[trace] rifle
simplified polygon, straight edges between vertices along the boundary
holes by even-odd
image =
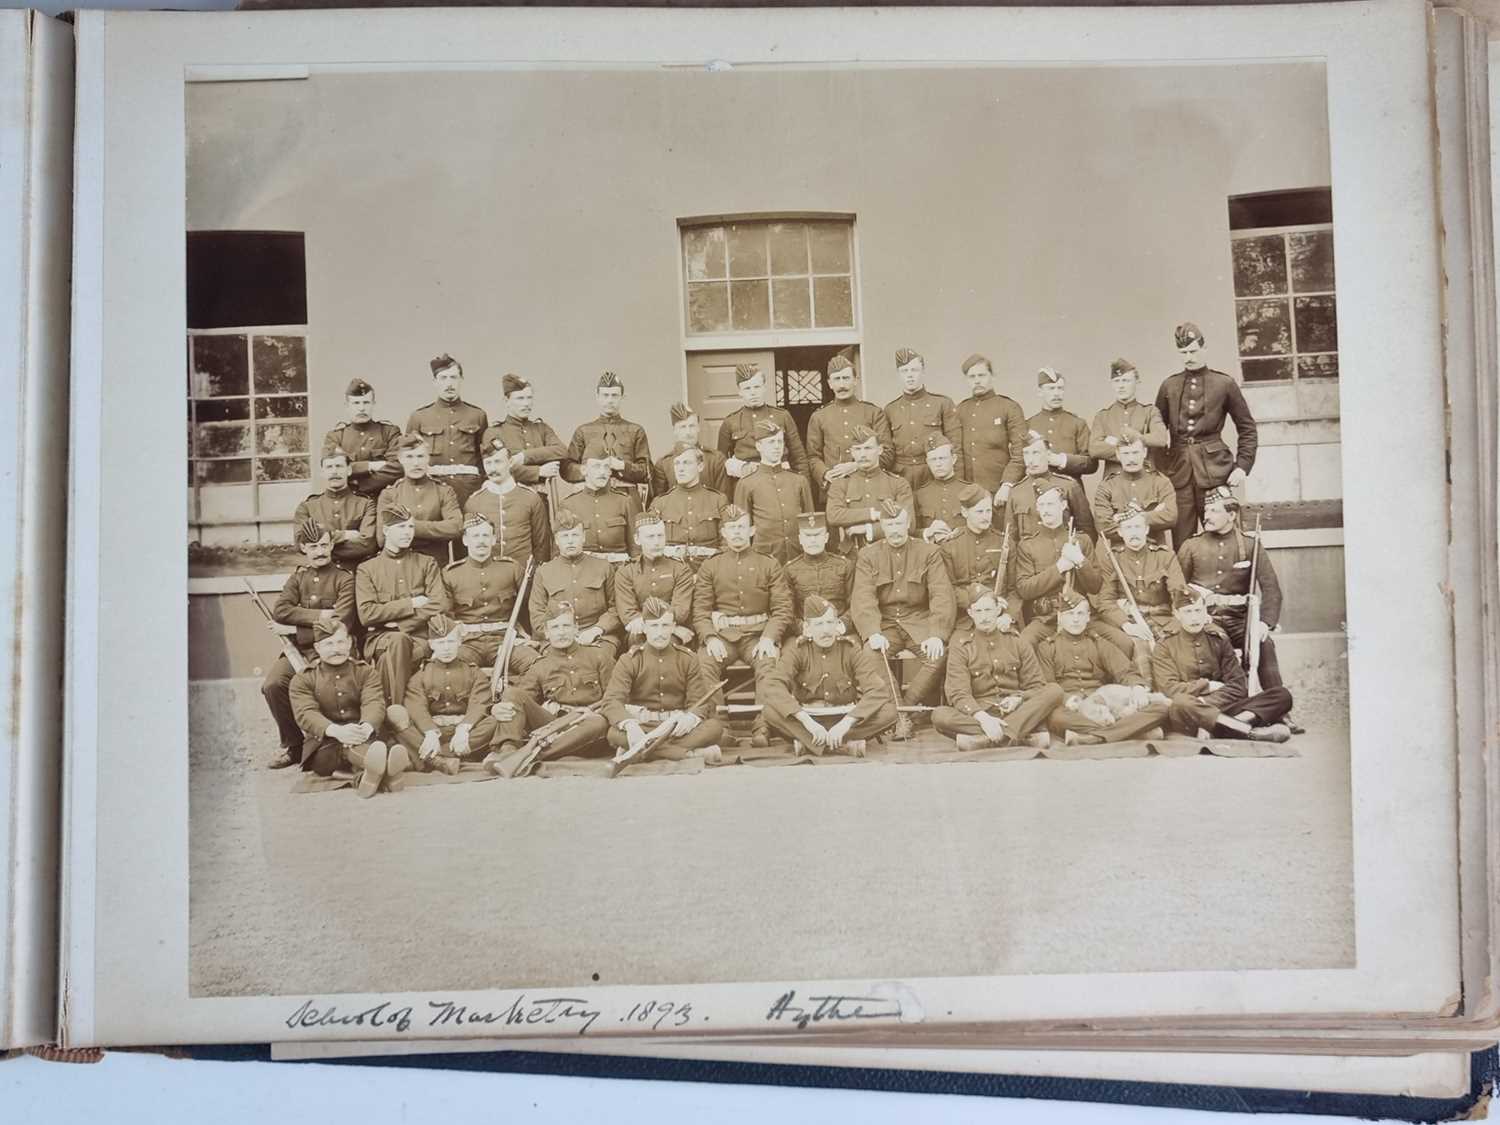
[[[647,735],[640,745],[632,749],[627,747],[617,752],[611,764],[612,775],[635,759],[643,757],[658,744],[665,741],[674,724],[663,721]],[[729,682],[726,678],[715,684],[696,701],[682,710],[691,711],[706,702]]]
[[[1261,690],[1259,671],[1260,655],[1260,646],[1255,639],[1256,627],[1260,621],[1261,596],[1258,587],[1258,567],[1260,552],[1261,513],[1257,513],[1252,551],[1249,585],[1246,598],[1246,611],[1244,641],[1247,670],[1248,690],[1251,695],[1258,694]]]
[[[511,776],[516,777],[527,776],[535,766],[542,753],[553,745],[566,733],[587,718],[597,714],[592,707],[583,707],[568,711],[533,731],[523,747],[523,754]]]
[[[1002,595],[1004,579],[1006,573],[1011,545],[1012,525],[1008,520],[999,551],[999,558],[992,592],[997,598]]]
[[[1062,592],[1066,595],[1072,594],[1075,587],[1075,568],[1070,568],[1064,576]],[[1070,516],[1068,522],[1068,531],[1066,543],[1070,545],[1077,545],[1077,538],[1074,519]]]
[[[306,670],[309,665],[293,641],[285,635],[277,634],[282,653],[295,673],[300,673]],[[243,584],[267,622],[275,625],[279,624],[264,603],[248,578],[242,578]]]
[[[534,559],[528,559],[527,565],[518,588],[514,604],[506,627],[504,640],[496,660],[491,679],[491,691],[493,699],[499,700],[508,683],[508,666],[517,638],[516,626],[527,588],[533,572]]]
[[[1155,643],[1154,635],[1129,587],[1118,560],[1108,542],[1107,533],[1100,537],[1100,544],[1111,564],[1115,575],[1128,604],[1130,615],[1136,624],[1142,627],[1146,634],[1146,643],[1149,651],[1154,651]]]

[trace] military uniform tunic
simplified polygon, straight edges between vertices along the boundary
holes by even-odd
[[[904,477],[878,468],[861,470],[833,482],[828,491],[826,516],[829,528],[839,530],[844,548],[851,549],[879,540],[883,537],[878,510],[885,499],[891,499],[906,510],[912,527],[916,527],[916,510],[912,487]],[[867,528],[871,535],[856,534],[855,529]]]
[[[805,478],[809,478],[809,463],[807,453],[794,419],[786,410],[769,404],[756,407],[742,406],[723,419],[718,432],[717,449],[726,458],[759,463],[761,459],[755,440],[755,425],[763,421],[773,422],[782,430],[785,440],[785,456],[791,471]]]
[[[352,632],[358,630],[353,575],[331,562],[323,567],[299,566],[288,578],[271,611],[277,624],[297,626],[297,633],[291,639],[307,659],[313,660],[314,624],[325,610],[332,610]],[[289,690],[294,674],[290,661],[282,652],[272,664],[261,685],[262,694],[277,726],[280,744],[284,752],[295,761],[301,756],[304,739],[294,716]]]
[[[724,454],[715,449],[705,449],[699,448],[704,457],[700,475],[700,485],[726,496],[731,492]],[[679,452],[673,451],[665,454],[656,461],[652,470],[652,496],[658,498],[662,497],[679,487],[675,475],[674,464]]]
[[[1048,720],[1049,727],[1055,735],[1065,735],[1069,730],[1108,742],[1139,738],[1155,728],[1166,724],[1169,713],[1168,703],[1150,703],[1134,714],[1104,725],[1065,705],[1068,696],[1087,697],[1105,684],[1118,684],[1133,687],[1148,687],[1146,680],[1112,644],[1088,632],[1078,636],[1059,631],[1036,646],[1044,676],[1062,689],[1064,699],[1053,711]]]
[[[518,708],[514,719],[498,722],[494,743],[499,749],[502,775],[509,776],[522,755],[518,752],[528,735],[571,709],[594,708],[595,713],[578,721],[556,737],[539,755],[539,761],[585,753],[602,744],[609,724],[599,707],[615,663],[606,646],[573,644],[564,649],[545,646],[535,663],[506,689],[502,698]]]
[[[756,641],[763,635],[779,643],[792,625],[791,596],[782,567],[775,559],[751,547],[741,551],[726,550],[704,562],[697,573],[694,593],[692,626],[700,639],[717,636],[733,647],[744,640]],[[723,629],[715,627],[712,615],[717,612],[732,618],[749,618],[753,620],[726,625]]]
[[[649,484],[651,465],[650,450],[645,430],[638,424],[618,416],[608,417],[602,416],[582,424],[575,431],[568,448],[568,459],[563,470],[564,478],[572,482],[583,481],[582,462],[588,458],[619,457],[625,464],[624,469],[615,472],[615,477],[632,484]]]
[[[1178,551],[1178,559],[1185,581],[1231,599],[1230,604],[1211,606],[1212,619],[1222,627],[1239,651],[1244,649],[1247,606],[1246,596],[1249,592],[1255,540],[1254,535],[1235,527],[1221,536],[1205,532],[1188,540]],[[1279,623],[1283,596],[1269,552],[1261,550],[1255,570],[1261,599],[1260,618],[1269,629]],[[1273,641],[1268,635],[1260,645],[1259,676],[1263,687],[1281,686],[1279,664]]]
[[[1096,525],[1082,486],[1074,477],[1051,470],[1035,476],[1026,476],[1012,489],[1005,512],[1014,532],[1014,541],[1018,541],[1034,533],[1041,523],[1036,513],[1036,496],[1045,489],[1054,486],[1061,489],[1066,502],[1064,521],[1071,515],[1076,529],[1092,537],[1096,537]]]
[[[1236,716],[1247,710],[1253,715],[1252,724],[1258,726],[1278,722],[1292,710],[1292,694],[1283,686],[1273,686],[1250,697],[1245,673],[1235,645],[1224,631],[1212,622],[1196,635],[1188,634],[1174,620],[1157,646],[1152,658],[1152,675],[1156,690],[1171,697],[1170,726],[1192,735],[1200,728],[1213,731],[1220,715]],[[1239,733],[1224,728],[1215,732],[1218,736],[1233,737]],[[1223,685],[1211,691],[1211,681]]]
[[[627,625],[640,615],[640,607],[650,597],[657,597],[672,606],[677,623],[691,630],[693,613],[694,571],[685,563],[663,556],[648,560],[642,555],[618,567],[614,574],[616,611],[623,625]]]
[[[1024,614],[1027,622],[1054,622],[1058,611],[1058,598],[1066,585],[1066,576],[1056,568],[1068,536],[1067,527],[1048,528],[1038,523],[1031,534],[1020,540],[1015,569],[1015,591],[1024,603]],[[1093,539],[1085,533],[1078,533],[1077,541],[1084,557],[1084,563],[1068,572],[1073,576],[1073,588],[1078,594],[1089,595],[1098,593],[1103,588],[1103,576],[1095,556]]]
[[[867,426],[875,432],[881,446],[880,467],[888,471],[895,465],[895,453],[889,419],[879,407],[862,400],[852,399],[846,403],[835,400],[820,407],[812,414],[808,424],[806,445],[813,482],[820,494],[832,485],[824,480],[829,470],[839,464],[851,462],[850,449],[853,443],[853,430],[859,426]]]
[[[495,553],[514,560],[523,570],[527,562],[534,559],[538,566],[552,557],[552,537],[546,504],[542,497],[523,485],[517,484],[502,493],[493,482],[487,481],[464,502],[464,514],[482,515],[492,524],[496,534]]]
[[[447,663],[430,658],[408,681],[401,712],[392,707],[389,714],[398,741],[410,751],[413,762],[421,769],[420,750],[425,736],[437,731],[441,748],[439,753],[451,753],[451,739],[459,725],[469,726],[468,747],[462,757],[475,760],[488,751],[495,737],[497,724],[489,712],[492,699],[489,675],[473,665],[459,658]]]
[[[385,487],[401,478],[402,472],[397,457],[396,443],[403,431],[391,421],[373,420],[367,423],[340,422],[325,435],[320,457],[325,457],[336,450],[343,450],[350,463],[350,488],[362,495],[373,498]],[[372,462],[385,462],[385,467],[377,471],[371,469]]]
[[[1236,466],[1248,474],[1254,465],[1258,446],[1258,427],[1238,383],[1227,374],[1206,368],[1176,372],[1163,381],[1154,402],[1170,433],[1170,445],[1160,458],[1161,468],[1177,492],[1178,518],[1172,545],[1180,550],[1197,528],[1204,492],[1225,483]],[[1226,416],[1234,423],[1237,448],[1232,455],[1222,437]]]
[[[512,455],[521,452],[526,460],[512,470],[515,479],[526,486],[536,486],[542,482],[539,472],[540,466],[550,462],[563,462],[569,450],[549,424],[539,418],[519,419],[508,416],[484,431],[480,450],[488,449],[494,439],[498,438]]]
[[[1023,451],[1027,429],[1024,413],[1016,401],[1002,394],[989,392],[964,399],[956,407],[961,433],[961,460],[958,473],[985,488],[992,494],[1004,483],[1016,484],[1023,475]]]
[[[852,588],[854,565],[852,559],[825,551],[817,556],[810,557],[804,553],[791,560],[784,568],[792,603],[793,622],[802,621],[804,602],[809,595],[815,594],[829,601],[851,629],[853,622],[847,616]]]
[[[917,511],[917,531],[924,531],[936,521],[941,520],[951,529],[963,526],[964,520],[959,501],[960,495],[971,486],[971,482],[956,475],[942,481],[931,479],[916,490],[914,498]]]
[[[398,703],[404,698],[406,683],[412,670],[428,654],[427,640],[416,633],[432,615],[448,612],[449,601],[437,564],[427,555],[409,549],[396,556],[385,550],[359,566],[355,576],[356,604],[361,623],[366,629],[364,655],[376,665],[384,687],[386,703]],[[428,603],[420,608],[413,607],[411,599],[417,595],[428,597]]]
[[[1064,453],[1068,462],[1059,471],[1080,480],[1096,470],[1097,462],[1090,452],[1090,427],[1083,419],[1063,408],[1054,410],[1044,409],[1025,420],[1028,430],[1037,432],[1047,439],[1053,453]]]
[[[378,550],[375,528],[375,501],[347,488],[339,492],[328,489],[308,496],[300,502],[293,515],[294,527],[311,518],[332,533],[335,541],[331,550],[334,560],[351,570]],[[346,531],[353,531],[359,536],[355,539],[339,540],[339,534]]]
[[[612,566],[590,555],[581,554],[570,558],[559,555],[537,569],[534,575],[529,601],[530,620],[535,623],[546,622],[550,606],[565,600],[572,603],[579,630],[599,626],[611,646],[621,624],[615,608],[615,593]]]
[[[469,473],[435,474],[453,489],[460,504],[484,481],[480,444],[489,423],[485,410],[459,399],[450,403],[438,398],[413,412],[409,419],[406,433],[421,433],[430,448],[430,465],[435,468],[458,467],[472,469]]]
[[[1151,459],[1167,447],[1169,440],[1168,432],[1160,412],[1155,405],[1136,402],[1125,404],[1115,402],[1095,414],[1090,428],[1089,441],[1089,453],[1104,466],[1104,480],[1119,471],[1118,447],[1127,429],[1139,435],[1148,452],[1148,466],[1152,463]]]
[[[589,552],[618,557],[607,561],[622,561],[625,556],[633,557],[640,552],[634,541],[633,528],[635,516],[641,511],[638,490],[632,487],[616,488],[607,485],[597,490],[586,487],[562,500],[562,508],[576,515],[582,521],[585,534],[584,549]]]
[[[735,504],[747,510],[751,514],[756,549],[784,563],[799,552],[797,516],[813,508],[811,488],[804,473],[775,466],[761,466],[752,474],[739,480],[735,489]]]
[[[971,587],[977,583],[993,590],[1004,539],[1003,534],[992,528],[977,534],[963,525],[957,535],[941,545],[954,584],[957,607],[960,612],[958,622],[961,627],[966,619],[965,613],[972,600]],[[1004,596],[1010,588],[1010,574],[1014,572],[1016,544],[1012,535],[1010,558],[1007,562],[1008,573],[1002,581],[999,592]]]
[[[1141,550],[1133,551],[1123,546],[1115,547],[1113,552],[1139,610],[1157,635],[1173,619],[1172,596],[1185,588],[1185,580],[1176,556],[1167,548],[1158,543],[1149,542]],[[1114,570],[1101,550],[1096,564],[1103,575],[1103,585],[1093,600],[1100,619],[1116,627],[1123,626],[1132,617],[1117,603],[1126,596]]]
[[[831,646],[822,649],[808,637],[788,643],[765,677],[762,703],[767,725],[788,739],[808,740],[808,731],[796,717],[804,707],[851,706],[852,725],[845,738],[853,740],[868,739],[895,725],[898,715],[885,674],[876,655],[848,636],[836,638]],[[826,729],[841,721],[842,715],[812,716]]]
[[[481,563],[470,557],[450,565],[441,574],[452,609],[452,618],[465,625],[506,625],[515,604],[523,568],[509,558],[494,555]],[[459,658],[481,666],[493,666],[504,641],[504,629],[466,636],[459,651]]]
[[[698,657],[675,643],[660,651],[646,644],[630,649],[615,665],[603,698],[602,711],[609,725],[608,741],[619,750],[629,744],[621,724],[633,717],[649,733],[668,712],[689,709],[703,721],[688,735],[668,738],[654,747],[647,757],[682,758],[690,751],[718,743],[723,733],[723,725],[713,714],[718,693],[705,697],[716,680],[708,678]]]
[[[974,629],[954,639],[945,674],[945,705],[933,712],[933,728],[953,739],[960,735],[982,735],[984,730],[974,716],[982,711],[999,718],[1009,740],[1017,742],[1044,724],[1063,699],[1062,688],[1047,682],[1035,650],[1014,631],[997,629],[985,634]],[[1003,700],[1019,695],[1020,704],[1002,717],[999,706]]]
[[[894,453],[894,468],[914,489],[929,477],[925,459],[928,437],[939,432],[951,439],[955,451],[962,449],[962,437],[957,410],[951,398],[931,392],[924,387],[912,394],[904,394],[884,406],[890,424]]]
[[[449,563],[449,544],[461,538],[463,518],[459,496],[452,487],[429,476],[416,480],[405,477],[382,492],[377,502],[376,519],[377,542],[384,547],[384,512],[397,503],[407,508],[415,520],[415,534],[411,549],[428,556],[441,565]]]
[[[306,736],[301,757],[302,769],[326,776],[351,759],[350,751],[327,733],[330,726],[367,722],[377,734],[385,721],[386,709],[379,677],[373,667],[352,658],[337,666],[315,662],[292,679],[289,690],[292,710],[297,724]],[[362,754],[351,755],[362,762]],[[363,743],[359,749],[367,748],[370,743]]]
[[[1149,468],[1136,473],[1127,473],[1116,466],[1096,487],[1092,503],[1092,512],[1097,529],[1105,529],[1113,545],[1121,540],[1113,525],[1114,519],[1134,502],[1146,512],[1148,530],[1153,540],[1165,544],[1167,534],[1175,525],[1177,517],[1177,504],[1175,491],[1165,476]]]
[[[661,515],[667,531],[667,539],[670,546],[687,548],[684,561],[696,566],[699,559],[717,551],[720,543],[719,513],[728,503],[726,497],[720,492],[701,483],[692,487],[679,485],[666,494],[653,499],[650,509]]]

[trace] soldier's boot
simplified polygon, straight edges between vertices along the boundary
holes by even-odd
[[[1064,735],[1064,742],[1065,746],[1086,745],[1101,745],[1106,741],[1102,736],[1095,734],[1085,734],[1069,728]]]
[[[363,768],[357,784],[357,793],[360,798],[367,799],[376,795],[385,776],[388,766],[388,752],[386,744],[380,741],[372,741],[368,747]]]
[[[857,758],[865,758],[867,750],[867,743],[865,739],[853,739],[845,741],[843,748],[844,752],[850,756]]]
[[[715,743],[702,747],[692,749],[687,752],[686,757],[693,758],[701,758],[707,765],[718,765],[723,763],[723,756],[721,747]]]
[[[1051,735],[1046,729],[1033,732],[1025,737],[1023,741],[1027,745],[1040,750],[1045,750],[1049,748],[1051,744]]]
[[[492,775],[499,777],[508,777],[519,762],[521,746],[513,741],[499,743],[496,748],[488,753],[482,762],[483,768]]]
[[[1290,739],[1292,732],[1286,723],[1275,723],[1266,726],[1253,728],[1252,737],[1257,740],[1276,743],[1284,743]]]
[[[283,748],[278,756],[270,761],[267,768],[273,770],[277,770],[289,767],[298,763],[299,759],[293,757],[290,750]]]
[[[441,752],[433,757],[431,761],[432,769],[436,772],[440,772],[448,776],[453,776],[460,772],[461,763],[458,757],[447,752]]]
[[[412,768],[412,760],[406,748],[398,744],[390,749],[387,758],[385,786],[387,792],[394,793],[405,787],[407,772]]]
[[[1012,740],[1004,736],[998,739],[992,739],[982,733],[978,735],[961,733],[955,736],[955,740],[960,750],[969,751],[1009,746]]]
[[[936,692],[942,673],[942,667],[938,665],[930,665],[924,662],[918,662],[915,670],[906,680],[901,690],[902,703],[907,706],[919,706],[925,704]]]

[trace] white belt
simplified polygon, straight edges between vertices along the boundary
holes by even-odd
[[[439,727],[455,727],[464,723],[464,716],[460,715],[437,715],[432,717],[432,722]]]
[[[433,476],[460,476],[479,475],[479,469],[471,465],[441,465],[437,466],[429,466],[428,475]]]
[[[718,619],[723,626],[732,627],[742,627],[763,624],[769,620],[767,613],[739,616],[719,614]]]
[[[605,562],[613,564],[627,562],[629,559],[629,554],[622,552],[611,552],[585,551],[584,553],[590,556]]]
[[[664,721],[675,712],[651,710],[641,706],[632,704],[625,704],[625,711],[630,718],[640,721],[650,721],[659,722]]]

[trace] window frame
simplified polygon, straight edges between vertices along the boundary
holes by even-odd
[[[1330,297],[1334,299],[1335,323],[1337,316],[1337,272],[1335,268],[1334,288],[1324,290],[1296,291],[1292,289],[1292,270],[1289,235],[1300,233],[1326,233],[1334,237],[1334,222],[1328,222],[1230,229],[1230,284],[1234,290],[1233,244],[1238,241],[1275,236],[1281,237],[1288,289],[1283,293],[1267,294],[1243,297],[1233,293],[1236,331],[1236,354],[1241,370],[1241,385],[1247,387],[1294,387],[1301,382],[1322,385],[1339,385],[1342,375],[1301,375],[1297,361],[1301,356],[1340,355],[1340,350],[1302,351],[1297,347],[1296,299],[1303,297]],[[1239,308],[1243,302],[1285,300],[1288,306],[1291,347],[1290,352],[1261,356],[1244,356],[1239,353]],[[1292,374],[1290,378],[1254,379],[1245,375],[1245,364],[1280,358],[1291,359]]]

